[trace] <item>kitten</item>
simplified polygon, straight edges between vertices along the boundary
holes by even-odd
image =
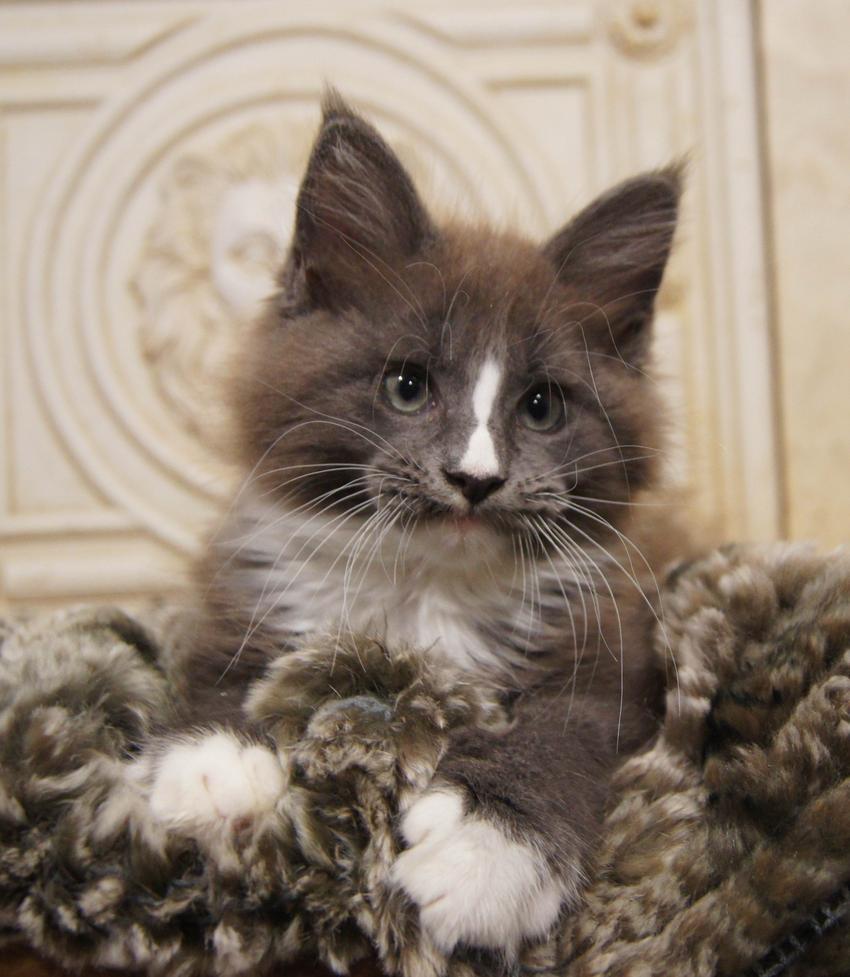
[[[650,655],[653,579],[631,538],[644,547],[639,499],[656,479],[660,413],[647,367],[653,306],[673,239],[680,191],[675,168],[627,181],[596,200],[542,246],[490,227],[435,223],[395,154],[368,123],[331,95],[300,191],[293,241],[274,303],[245,344],[236,395],[242,460],[248,476],[204,562],[202,625],[180,665],[183,693],[198,723],[214,720],[239,731],[244,693],[269,662],[313,632],[350,631],[376,634],[390,647],[411,644],[497,690],[514,705],[516,724],[503,736],[473,732],[456,737],[432,784],[403,815],[400,831],[409,846],[395,865],[394,879],[421,908],[422,923],[445,951],[461,943],[513,953],[524,938],[543,935],[580,891],[613,765],[653,731],[659,686]],[[195,826],[231,825],[274,804],[284,782],[271,751],[220,730],[166,751],[159,764],[151,802],[162,819]]]

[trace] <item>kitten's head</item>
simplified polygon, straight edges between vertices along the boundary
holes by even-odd
[[[282,273],[280,294],[246,350],[237,402],[245,460],[265,491],[309,513],[350,511],[364,518],[382,510],[389,519],[456,534],[535,535],[543,541],[556,531],[580,544],[586,536],[600,537],[605,521],[618,526],[633,496],[652,482],[657,452],[658,408],[646,372],[653,306],[675,232],[680,176],[674,168],[629,180],[597,199],[543,245],[485,227],[437,225],[428,214],[402,164],[376,131],[335,97],[329,98],[300,192],[292,249]]]

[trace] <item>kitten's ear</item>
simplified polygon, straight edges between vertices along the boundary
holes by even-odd
[[[367,298],[369,291],[393,276],[392,269],[417,252],[431,232],[430,222],[411,180],[397,157],[373,127],[351,110],[337,94],[331,91],[323,99],[323,118],[299,193],[291,259],[300,290],[309,304],[337,308]]]
[[[554,265],[558,278],[576,294],[575,317],[585,325],[585,336],[614,348],[614,352],[628,363],[639,366],[648,349],[653,306],[673,242],[683,175],[683,166],[674,166],[625,181],[598,198],[576,216],[544,246],[544,251]]]

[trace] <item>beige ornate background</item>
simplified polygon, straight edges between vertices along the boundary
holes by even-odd
[[[664,287],[659,318],[662,380],[681,420],[668,462],[672,477],[689,490],[689,515],[720,539],[813,536],[829,544],[847,537],[850,440],[846,432],[848,336],[846,300],[850,77],[845,54],[850,17],[843,1],[766,0],[758,6],[741,0],[292,0],[95,0],[88,2],[0,2],[0,379],[4,421],[0,431],[0,606],[133,597],[179,584],[183,565],[226,494],[232,476],[213,460],[219,411],[214,382],[230,346],[269,289],[270,274],[286,243],[297,184],[318,116],[317,99],[327,79],[376,120],[439,204],[523,225],[531,233],[545,235],[606,184],[689,152],[691,172],[681,241]]]

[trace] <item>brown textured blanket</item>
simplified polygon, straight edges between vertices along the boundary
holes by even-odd
[[[5,628],[0,663],[0,950],[22,941],[64,964],[118,967],[165,975],[265,973],[308,952],[340,972],[375,951],[386,970],[416,977],[494,973],[498,962],[469,952],[445,960],[420,931],[411,908],[388,884],[388,870],[399,848],[394,816],[404,797],[427,781],[453,727],[502,722],[501,711],[459,680],[431,668],[416,654],[392,656],[366,638],[337,651],[331,692],[329,647],[316,646],[280,659],[256,690],[252,706],[273,731],[292,781],[276,811],[246,831],[200,850],[190,839],[175,838],[150,819],[141,792],[126,778],[123,767],[169,713],[168,617],[139,624],[116,611],[80,612]],[[669,688],[664,726],[649,750],[621,767],[594,878],[582,908],[540,946],[528,948],[516,967],[529,973],[566,977],[804,975],[835,977],[850,969],[850,557],[787,545],[723,550],[674,573],[663,589],[666,634],[658,634],[658,649],[668,666]]]

